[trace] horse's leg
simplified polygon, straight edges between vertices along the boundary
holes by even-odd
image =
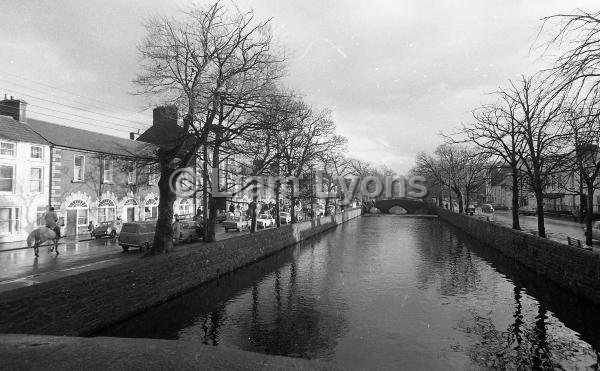
[[[39,257],[39,243],[36,239],[33,249],[34,247],[35,258]]]
[[[54,242],[54,248],[57,255],[59,254],[58,247],[58,243],[59,239],[57,238],[53,240]]]

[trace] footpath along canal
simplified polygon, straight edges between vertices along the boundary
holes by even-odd
[[[101,332],[98,336],[138,337],[169,339],[199,340],[206,344],[229,347],[263,353],[323,360],[347,368],[390,369],[400,367],[411,369],[457,369],[487,367],[512,368],[581,368],[598,366],[600,346],[600,318],[597,306],[576,297],[438,219],[364,216],[351,221],[306,242],[278,253]]]

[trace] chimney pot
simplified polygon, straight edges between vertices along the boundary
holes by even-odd
[[[130,132],[130,140],[135,140],[135,134],[134,132]]]

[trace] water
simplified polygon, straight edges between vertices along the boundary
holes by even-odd
[[[568,369],[598,366],[600,345],[600,319],[598,307],[578,299],[496,252],[473,241],[467,236],[438,220],[391,217],[361,217],[320,236],[211,283],[105,331],[98,335],[192,340],[257,352],[329,361],[346,368],[365,369],[563,368]]]

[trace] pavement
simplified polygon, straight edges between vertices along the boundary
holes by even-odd
[[[72,237],[59,240],[59,255],[49,252],[50,243],[43,245],[40,249],[40,256],[35,258],[33,249],[26,247],[26,241],[12,242],[0,247],[0,293],[21,287],[34,285],[63,277],[118,264],[126,260],[138,259],[143,255],[140,250],[134,249],[124,252],[115,239],[106,238],[100,239],[91,239],[86,236],[80,236],[80,240]],[[221,240],[249,233],[231,231],[226,233],[223,228],[217,226],[216,240]],[[178,249],[176,244],[173,249]]]
[[[261,354],[219,346],[215,347],[192,341],[152,339],[142,339],[99,337],[91,338],[9,334],[0,336],[0,357],[2,364],[1,368],[7,370],[202,370],[324,370],[337,369],[335,365],[320,361]]]

